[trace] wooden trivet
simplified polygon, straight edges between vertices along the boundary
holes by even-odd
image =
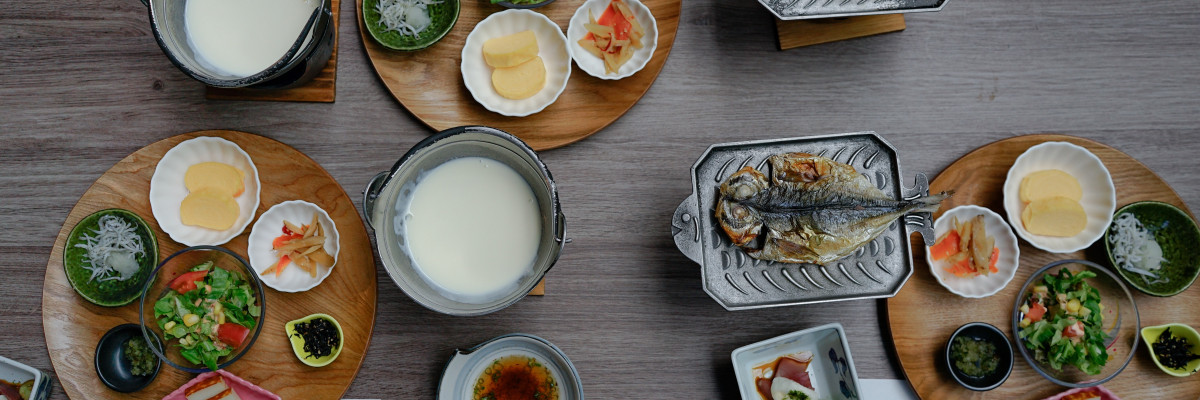
[[[268,101],[317,102],[331,103],[335,101],[335,92],[338,49],[338,30],[340,15],[340,0],[332,0],[332,16],[334,33],[332,53],[328,62],[322,71],[309,82],[303,86],[287,89],[270,90],[266,89],[240,88],[224,88],[206,87],[206,98],[210,100],[245,100]]]
[[[902,31],[906,28],[903,14],[885,14],[854,17],[785,21],[776,19],[777,30],[780,50],[782,50],[887,33]]]

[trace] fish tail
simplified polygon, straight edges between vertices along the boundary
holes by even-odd
[[[912,200],[913,205],[916,206],[909,212],[928,212],[932,213],[937,211],[942,201],[952,196],[954,192],[952,191],[946,191],[933,195],[927,196]]]

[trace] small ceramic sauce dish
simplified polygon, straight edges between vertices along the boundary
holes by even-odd
[[[1169,329],[1172,337],[1176,337],[1183,338],[1189,345],[1190,354],[1200,354],[1200,334],[1195,330],[1187,325],[1176,323],[1162,325],[1145,327],[1141,329],[1142,338],[1148,349],[1155,364],[1164,372],[1170,375],[1178,377],[1186,377],[1196,373],[1200,366],[1200,358],[1189,361],[1183,368],[1179,369],[1170,368],[1163,364],[1153,346],[1165,332]]]
[[[953,333],[944,348],[944,359],[954,380],[964,387],[976,391],[988,391],[996,388],[1005,382],[1011,373],[1014,362],[1013,350],[1005,335],[998,329],[992,325],[980,322],[973,322],[962,326]],[[954,343],[959,337],[989,343],[995,346],[995,356],[998,362],[996,367],[992,372],[982,376],[974,376],[966,374],[957,366],[952,354]]]
[[[317,367],[322,367],[331,363],[337,358],[343,348],[344,336],[342,328],[335,318],[326,314],[313,314],[303,318],[287,322],[285,325],[285,332],[288,336],[294,353],[300,361],[310,366]],[[307,323],[319,319],[324,319],[332,323],[335,328],[337,333],[337,345],[333,347],[330,354],[324,356],[316,357],[309,353],[305,348],[305,339],[298,333],[296,325],[302,323]]]
[[[100,380],[108,387],[119,392],[127,393],[138,391],[150,384],[157,376],[161,367],[161,360],[148,349],[143,356],[153,358],[154,366],[150,375],[140,376],[132,374],[132,364],[126,357],[125,343],[130,340],[139,339],[144,340],[140,325],[131,323],[117,326],[108,331],[100,340],[96,347],[95,360],[95,367]],[[148,345],[161,348],[161,343],[157,342],[157,336],[151,336],[156,342]]]

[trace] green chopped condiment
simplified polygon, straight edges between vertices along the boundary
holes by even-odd
[[[136,376],[147,376],[153,373],[155,365],[156,357],[151,351],[143,337],[132,337],[124,343],[124,358],[131,363],[131,373]]]
[[[973,377],[980,378],[995,372],[998,367],[999,359],[996,354],[996,346],[988,341],[964,337],[956,337],[951,347],[951,358],[957,368],[966,375]]]

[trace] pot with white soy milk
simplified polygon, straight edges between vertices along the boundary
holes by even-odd
[[[445,314],[466,316],[487,314],[508,307],[526,296],[557,261],[565,243],[565,218],[562,213],[555,184],[549,171],[533,151],[519,139],[505,132],[489,127],[468,126],[448,129],[419,142],[388,171],[377,174],[364,191],[364,217],[375,233],[375,245],[386,270],[398,287],[422,306]]]
[[[154,36],[168,59],[187,75],[210,86],[226,88],[242,87],[277,89],[299,86],[315,77],[325,66],[332,54],[334,34],[331,0],[141,0],[147,6]]]

